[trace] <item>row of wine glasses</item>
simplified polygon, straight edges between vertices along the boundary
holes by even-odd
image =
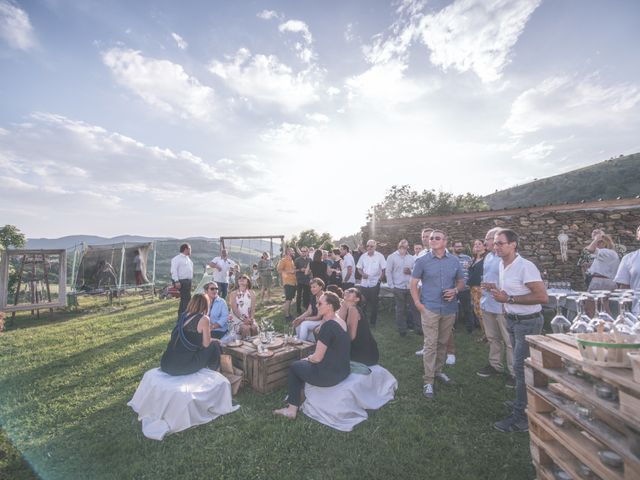
[[[640,322],[637,316],[631,312],[630,306],[635,299],[640,297],[640,292],[619,289],[621,290],[607,291],[577,292],[574,296],[558,291],[548,293],[556,299],[556,314],[551,321],[551,326],[554,333],[591,333],[599,331],[630,335],[640,334]],[[576,306],[576,314],[572,321],[562,314],[561,299],[575,300]],[[615,319],[608,313],[604,303],[608,300],[618,305],[618,314]],[[588,299],[594,301],[596,307],[594,317],[589,317],[585,311],[585,303]]]

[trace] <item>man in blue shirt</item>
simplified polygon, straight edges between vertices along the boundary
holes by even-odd
[[[218,295],[219,288],[216,282],[211,282],[204,285],[204,291],[210,301],[210,308],[209,313],[211,333],[212,338],[220,339],[227,333],[228,327],[228,321],[229,311],[225,300]]]
[[[461,264],[456,256],[447,251],[447,235],[442,231],[437,229],[432,231],[429,240],[430,251],[416,260],[412,273],[412,278],[410,284],[411,294],[417,309],[421,315],[422,327],[424,335],[424,353],[423,357],[424,371],[424,381],[423,394],[428,399],[432,399],[434,395],[433,383],[436,378],[446,385],[454,383],[442,370],[445,363],[447,346],[455,321],[457,310],[457,303],[456,298],[459,290],[464,289],[464,275]],[[421,294],[418,291],[418,281],[422,282]]]

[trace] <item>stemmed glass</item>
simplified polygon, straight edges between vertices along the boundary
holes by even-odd
[[[614,320],[604,309],[604,301],[608,296],[609,291],[593,291],[593,297],[595,300],[596,310],[593,319],[591,320],[591,324],[594,329],[594,331],[598,331],[598,327],[602,326],[604,332],[608,332],[611,330]]]
[[[618,315],[613,325],[613,330],[619,333],[624,334],[631,334],[634,326],[636,322],[632,321],[628,316],[627,318],[626,304],[631,302],[632,300],[626,296],[622,295],[623,296],[612,297],[612,300],[618,304]]]
[[[577,313],[572,322],[570,329],[570,333],[593,333],[593,328],[590,324],[591,320],[584,312],[584,301],[588,298],[585,294],[581,294],[578,296],[571,296],[566,298],[570,299],[575,300],[576,304]]]
[[[551,321],[551,325],[553,333],[566,333],[570,328],[572,324],[562,313],[560,301],[561,298],[565,298],[567,295],[563,293],[555,292],[551,294],[556,300],[556,314]]]

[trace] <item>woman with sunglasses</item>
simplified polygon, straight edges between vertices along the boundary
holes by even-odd
[[[346,378],[350,373],[350,340],[345,322],[337,315],[340,305],[340,300],[337,295],[327,291],[320,299],[317,305],[319,314],[327,320],[322,323],[318,337],[315,352],[304,359],[294,362],[290,367],[288,375],[288,407],[274,410],[274,414],[281,415],[290,419],[295,419],[301,403],[301,393],[305,383],[322,387],[328,387],[336,385]]]
[[[210,306],[209,313],[211,335],[213,338],[220,339],[227,333],[229,312],[226,302],[223,298],[219,296],[219,285],[215,282],[209,282],[204,285],[203,290],[209,301]]]
[[[364,318],[361,308],[362,296],[359,290],[355,288],[349,288],[344,293],[344,300],[338,313],[339,317],[345,320],[351,342],[351,360],[357,362],[362,363],[368,366],[376,365],[379,360],[379,353],[377,344],[370,330],[368,322]]]
[[[209,304],[207,297],[202,294],[195,294],[189,302],[185,311],[180,316],[177,323],[172,332],[171,338],[161,359],[161,370],[173,376],[192,374],[207,366],[215,371],[219,366],[220,360],[220,348],[217,342],[212,339],[210,333],[210,321],[208,316]]]
[[[232,323],[242,337],[254,336],[258,334],[258,326],[255,321],[256,295],[251,289],[251,281],[247,274],[242,274],[238,279],[238,289],[231,295],[229,295],[229,301],[232,312]]]

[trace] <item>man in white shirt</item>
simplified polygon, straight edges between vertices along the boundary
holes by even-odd
[[[619,288],[628,289],[640,290],[640,250],[636,250],[636,251],[626,254],[620,263],[615,278]],[[640,303],[637,298],[634,301],[632,309],[636,315],[640,315]],[[636,234],[636,239],[640,242],[640,226],[637,227]]]
[[[502,304],[493,299],[490,291],[498,285],[499,281],[500,258],[494,253],[494,239],[496,232],[500,231],[500,227],[495,227],[486,233],[484,242],[487,253],[484,258],[483,265],[483,276],[482,280],[483,292],[481,303],[482,316],[489,349],[488,364],[476,372],[478,376],[486,378],[505,374],[505,367],[502,362],[502,357],[506,350],[506,387],[515,388],[515,381],[512,362],[513,353],[509,334]]]
[[[513,412],[509,417],[494,424],[495,428],[503,432],[528,432],[528,424],[525,410],[527,403],[527,395],[524,374],[524,361],[529,355],[529,347],[525,337],[529,335],[540,335],[543,327],[542,304],[548,303],[548,296],[538,268],[531,262],[523,258],[517,253],[519,238],[513,230],[503,229],[495,233],[494,244],[496,255],[501,258],[498,287],[491,290],[492,298],[503,305],[513,351],[513,365],[516,383],[516,396],[513,406]]]
[[[185,310],[191,298],[191,290],[193,274],[193,263],[190,258],[191,252],[191,246],[186,243],[180,246],[180,253],[171,260],[171,276],[174,287],[180,290],[180,303],[178,311],[178,316],[180,316]]]
[[[407,333],[407,329],[412,327],[411,306],[413,304],[409,287],[413,266],[415,262],[415,258],[408,252],[409,244],[406,239],[402,239],[399,243],[396,251],[388,256],[387,260],[386,269],[387,285],[393,291],[395,304],[395,319],[399,334],[404,337]]]
[[[366,242],[366,253],[360,256],[356,266],[358,271],[362,277],[360,290],[366,301],[364,312],[366,317],[368,317],[370,325],[375,328],[377,319],[380,284],[381,278],[385,275],[386,261],[384,257],[381,253],[376,251],[377,242],[373,239]]]
[[[214,257],[207,265],[213,268],[213,280],[217,283],[219,290],[219,296],[226,300],[228,290],[229,276],[229,271],[237,265],[233,260],[229,259],[227,250],[222,248],[220,256]]]
[[[356,267],[353,255],[350,252],[349,246],[343,243],[340,247],[340,255],[342,258],[341,272],[342,280],[342,288],[344,292],[349,288],[353,288],[355,285],[355,279]]]

